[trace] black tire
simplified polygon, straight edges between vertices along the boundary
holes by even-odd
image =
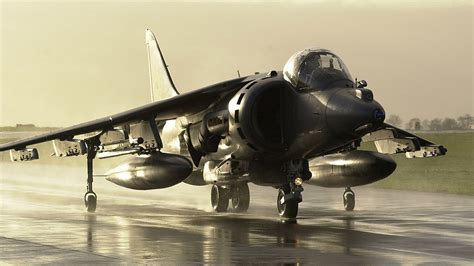
[[[285,195],[289,193],[289,190],[285,189],[280,189],[278,190],[277,203],[277,207],[280,217],[287,219],[295,219],[298,213],[298,202],[294,200],[285,202],[284,204],[281,204],[281,200]]]
[[[96,209],[97,203],[97,195],[93,192],[87,192],[84,197],[85,205],[89,213],[94,213]]]
[[[350,211],[354,210],[355,204],[355,193],[351,190],[347,191],[345,191],[343,195],[343,200],[344,208],[346,211]]]
[[[219,212],[226,212],[228,208],[229,204],[229,191],[226,189],[216,185],[213,185],[211,191],[211,204],[214,211]]]
[[[235,212],[245,212],[248,210],[250,202],[250,193],[249,188],[247,183],[242,183],[233,187],[232,200],[231,198],[232,207]]]

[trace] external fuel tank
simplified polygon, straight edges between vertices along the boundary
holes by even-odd
[[[191,162],[185,157],[178,155],[162,153],[157,152],[149,155],[141,156],[137,156],[130,160],[112,169],[106,173],[106,179],[109,181],[121,186],[132,189],[143,190],[165,188],[175,185],[183,181],[191,174],[193,167]]]
[[[350,187],[368,184],[382,179],[390,175],[396,169],[396,163],[390,156],[372,151],[351,151],[349,152],[339,153],[318,157],[309,162],[312,174],[312,178],[306,182],[308,183],[324,187]]]

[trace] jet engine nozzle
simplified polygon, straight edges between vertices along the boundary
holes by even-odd
[[[382,106],[377,102],[372,99],[368,100],[363,97],[358,97],[357,90],[340,89],[335,91],[329,100],[326,107],[326,121],[331,130],[337,135],[344,137],[348,136],[353,137],[360,137],[378,127],[385,121],[385,112]]]

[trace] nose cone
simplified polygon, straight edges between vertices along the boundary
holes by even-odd
[[[378,127],[384,122],[385,114],[383,107],[377,102],[373,100],[372,92],[367,89],[355,89],[357,90],[340,89],[333,94],[328,102],[326,109],[326,119],[329,127],[334,133],[340,136],[345,136],[360,137]]]

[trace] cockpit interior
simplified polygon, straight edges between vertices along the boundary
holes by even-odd
[[[306,49],[294,54],[286,63],[283,72],[284,78],[294,86],[297,90],[308,89],[323,90],[328,88],[337,81],[346,81],[353,82],[352,78],[347,68],[341,59],[336,55],[330,51],[325,49]]]

